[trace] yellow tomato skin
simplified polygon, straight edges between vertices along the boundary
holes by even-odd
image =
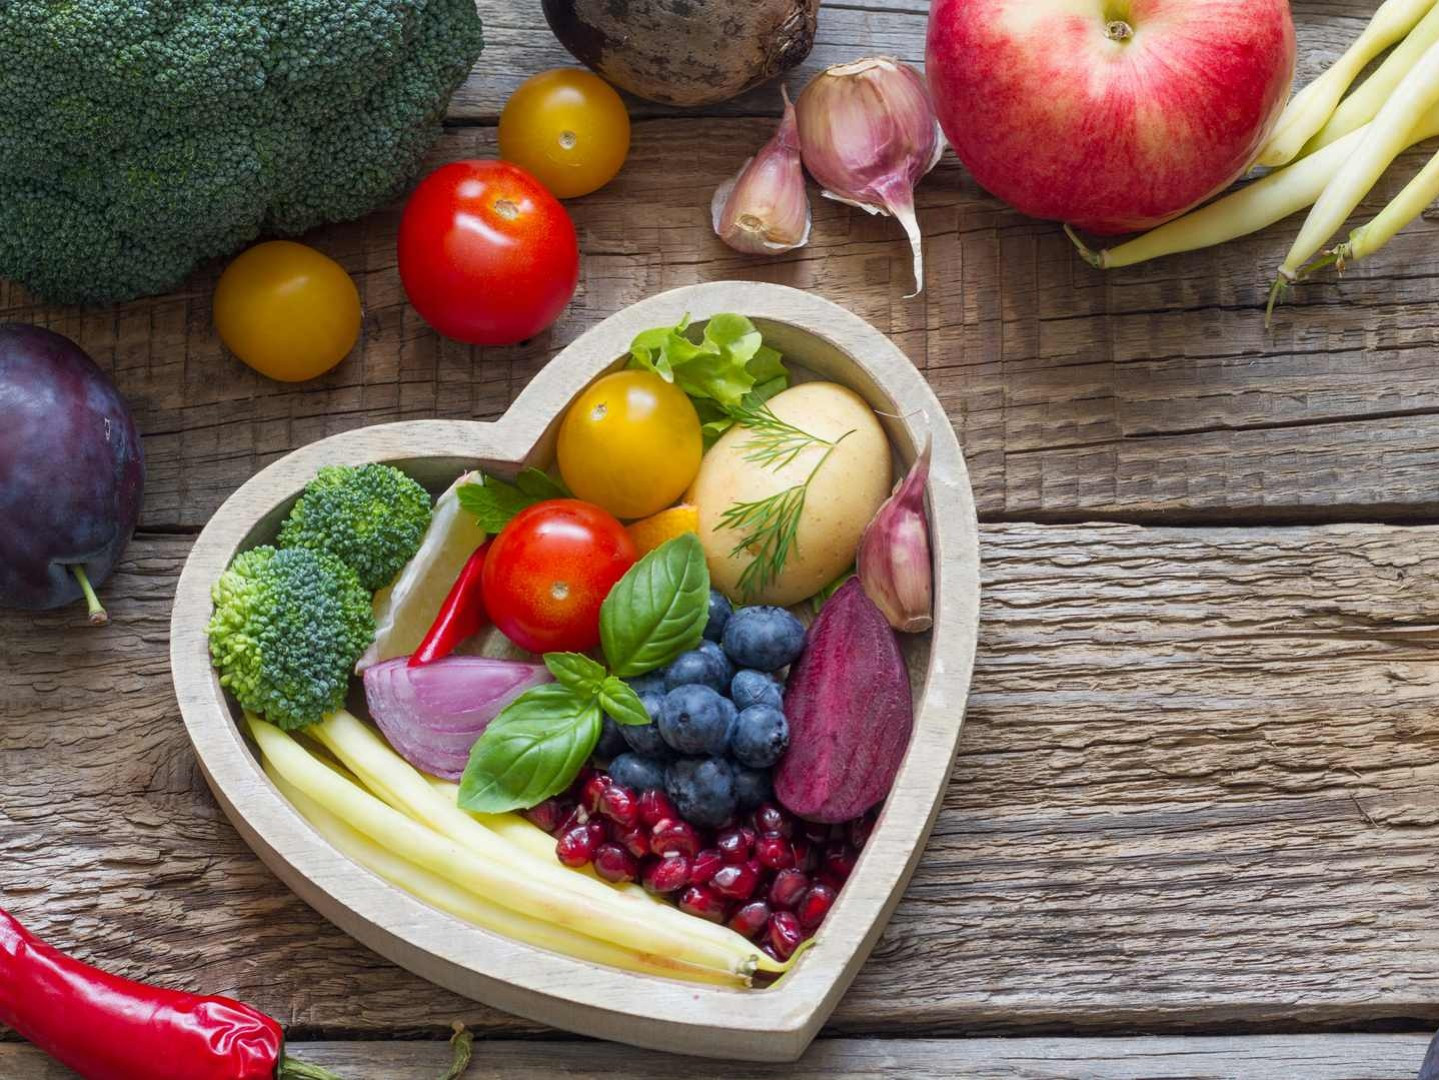
[[[608,183],[624,164],[630,145],[630,120],[621,98],[610,85],[589,71],[561,68],[538,73],[521,84],[508,99],[499,120],[498,139],[500,157],[529,171],[557,197],[563,199],[587,195]]]
[[[278,381],[297,382],[317,377],[335,367],[353,348],[359,336],[362,315],[358,291],[352,279],[338,263],[311,247],[290,241],[269,241],[251,247],[230,262],[217,284],[213,299],[213,318],[222,341],[239,359],[260,373]]]
[[[645,518],[671,505],[684,493],[699,471],[703,448],[699,417],[688,397],[679,388],[648,371],[622,371],[603,376],[582,392],[566,413],[558,437],[557,457],[562,478],[577,498],[596,503],[621,519]]]

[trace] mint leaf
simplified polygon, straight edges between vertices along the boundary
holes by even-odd
[[[522,470],[513,484],[487,474],[483,474],[483,483],[467,483],[458,488],[457,496],[462,509],[474,515],[480,527],[492,535],[500,532],[514,516],[531,505],[554,499],[572,497],[564,485],[539,469],[527,468]]]
[[[582,654],[570,652],[545,653],[542,658],[549,671],[561,685],[584,697],[592,698],[599,694],[607,675],[604,666]]]
[[[460,785],[459,806],[470,811],[493,813],[529,808],[567,788],[593,751],[602,730],[602,717],[598,704],[557,683],[532,688],[510,703],[490,724],[473,747]]]
[[[602,708],[617,724],[634,726],[650,723],[652,719],[638,696],[630,686],[618,677],[611,675],[605,678],[599,692],[599,700]]]
[[[519,491],[531,498],[542,501],[556,499],[572,498],[571,493],[561,481],[536,468],[527,467],[518,474],[515,484]]]
[[[667,542],[638,561],[611,590],[601,607],[600,624],[602,647],[613,674],[623,677],[638,676],[663,666],[699,644],[708,617],[709,573],[698,537],[689,532]]]

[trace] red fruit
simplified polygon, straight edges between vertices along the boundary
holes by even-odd
[[[724,865],[713,876],[710,882],[710,888],[725,898],[735,900],[747,900],[752,896],[760,881],[760,875],[749,863]]]
[[[622,826],[631,827],[639,822],[639,810],[637,800],[633,792],[624,786],[612,782],[599,796],[598,805],[599,813]]]
[[[593,858],[598,843],[587,824],[579,824],[562,833],[556,845],[556,855],[561,863],[570,867],[580,867],[589,863]]]
[[[704,886],[690,886],[684,891],[678,902],[680,910],[715,923],[723,922],[727,912],[727,905],[721,897],[709,888]]]
[[[763,900],[757,900],[745,904],[738,908],[728,923],[729,928],[752,941],[766,926],[771,914],[771,909]]]
[[[787,909],[794,908],[810,885],[809,876],[797,869],[792,868],[778,872],[772,882],[769,894],[769,902],[774,908]]]
[[[585,786],[598,771],[595,767],[587,764],[580,769],[567,792],[567,798],[578,801]]]
[[[550,798],[524,811],[523,815],[539,828],[552,835],[559,829],[569,813],[569,807],[558,798]]]
[[[791,836],[793,831],[793,819],[776,804],[768,802],[760,805],[753,813],[754,828],[761,834],[775,834],[787,837]]]
[[[645,865],[642,875],[642,885],[647,891],[657,894],[671,893],[683,888],[690,882],[690,860],[682,855],[673,855],[652,860]]]
[[[796,915],[789,911],[779,911],[771,914],[767,930],[767,939],[781,960],[788,959],[804,939],[803,930]]]
[[[675,818],[665,818],[656,823],[651,833],[651,849],[654,854],[663,856],[677,854],[692,858],[700,851],[700,841],[697,832],[688,822]]]
[[[832,843],[825,849],[821,866],[822,873],[843,883],[851,874],[857,860],[857,855],[854,850],[842,843]]]
[[[847,828],[847,841],[856,851],[862,850],[872,832],[875,825],[875,820],[867,815],[848,822]]]
[[[589,816],[582,807],[574,806],[556,830],[558,834],[563,834],[578,826],[584,825],[589,821]]]
[[[587,822],[585,827],[588,829],[593,840],[595,847],[610,841],[609,833],[605,823],[598,819],[592,819]]]
[[[776,870],[783,870],[795,865],[795,856],[794,849],[790,841],[779,835],[760,836],[755,845],[755,856],[764,868]]]
[[[811,873],[818,867],[819,857],[819,849],[808,840],[801,838],[792,841],[792,848],[795,859],[795,866],[807,873]]]
[[[707,884],[721,867],[725,865],[722,853],[718,848],[708,848],[699,852],[692,861],[691,870],[691,881],[696,884]]]
[[[766,940],[759,943],[760,950],[772,958],[782,962],[784,958],[780,956],[769,942]]]
[[[835,901],[836,893],[834,889],[824,883],[816,883],[805,892],[795,910],[801,927],[808,933],[813,933],[823,921]]]
[[[591,815],[595,814],[598,810],[601,797],[612,782],[607,774],[601,773],[595,773],[581,788],[580,805]]]
[[[596,873],[602,878],[611,882],[632,882],[637,879],[639,872],[639,861],[626,849],[616,844],[606,843],[596,849],[593,862]]]
[[[639,810],[640,818],[644,825],[652,827],[664,818],[678,818],[678,814],[672,803],[664,792],[658,789],[651,789],[642,793],[639,800]]]
[[[612,822],[611,827],[612,839],[631,853],[638,859],[650,855],[650,839],[648,834],[641,826],[625,829]]]
[[[743,827],[733,827],[722,831],[716,837],[715,845],[722,852],[727,863],[736,864],[744,862],[750,857],[755,839],[754,830]]]

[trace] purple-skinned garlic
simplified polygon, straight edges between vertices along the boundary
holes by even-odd
[[[802,168],[795,108],[783,87],[784,115],[772,139],[731,178],[716,189],[711,206],[713,224],[716,234],[731,248],[749,254],[777,254],[803,246],[808,240],[811,228],[811,214]]]
[[[925,448],[867,527],[859,543],[857,559],[857,574],[864,590],[895,630],[910,633],[921,632],[932,627],[932,558],[925,504],[925,491],[930,470],[931,448],[927,442]]]

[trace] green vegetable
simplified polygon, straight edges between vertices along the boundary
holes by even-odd
[[[534,805],[566,789],[595,748],[602,728],[601,709],[595,700],[582,697],[563,685],[547,684],[528,691],[513,702],[492,722],[471,750],[469,763],[461,782],[459,806],[475,812],[498,813]]]
[[[613,672],[622,677],[636,677],[668,664],[683,652],[698,646],[708,617],[709,572],[698,537],[689,532],[667,542],[636,563],[612,589],[601,606],[600,623],[602,647]]]
[[[513,484],[484,473],[482,483],[463,484],[456,492],[462,509],[475,516],[480,527],[488,533],[497,534],[520,511],[540,502],[573,496],[562,483],[539,469],[527,468],[520,472]]]
[[[603,648],[613,674],[593,659],[577,653],[547,653],[543,659],[557,681],[528,690],[503,709],[474,744],[460,785],[459,806],[470,811],[495,813],[531,806],[567,788],[592,752],[601,732],[602,710],[623,725],[649,724],[650,718],[635,692],[619,677],[643,674],[662,666],[699,644],[708,616],[709,574],[697,536],[686,534],[665,543],[639,560],[612,589],[600,609]]]
[[[376,464],[361,466],[326,466],[306,487],[280,530],[276,545],[281,548],[303,547],[332,554],[354,570],[361,584],[372,592],[388,585],[418,550],[432,515],[430,496],[418,482],[392,466]]]
[[[759,404],[788,387],[789,377],[779,353],[763,344],[761,334],[750,319],[738,314],[718,314],[707,321],[700,342],[693,341],[688,314],[675,327],[661,327],[642,332],[632,341],[629,367],[652,371],[683,389],[695,401],[707,442],[711,442],[734,422],[731,412],[750,399]]]
[[[352,668],[375,634],[370,594],[360,584],[353,571],[333,556],[303,548],[280,551],[266,545],[240,554],[212,588],[214,612],[207,629],[212,659],[222,682],[244,708],[262,714],[274,724],[291,731],[311,724],[344,705]]]
[[[134,0],[9,0],[0,4],[0,230],[0,277],[14,278],[53,302],[107,302],[170,290],[205,259],[228,254],[264,233],[296,235],[322,223],[356,218],[394,199],[412,180],[437,135],[449,96],[465,79],[482,49],[481,28],[473,0],[237,0],[233,2],[159,3]]]

